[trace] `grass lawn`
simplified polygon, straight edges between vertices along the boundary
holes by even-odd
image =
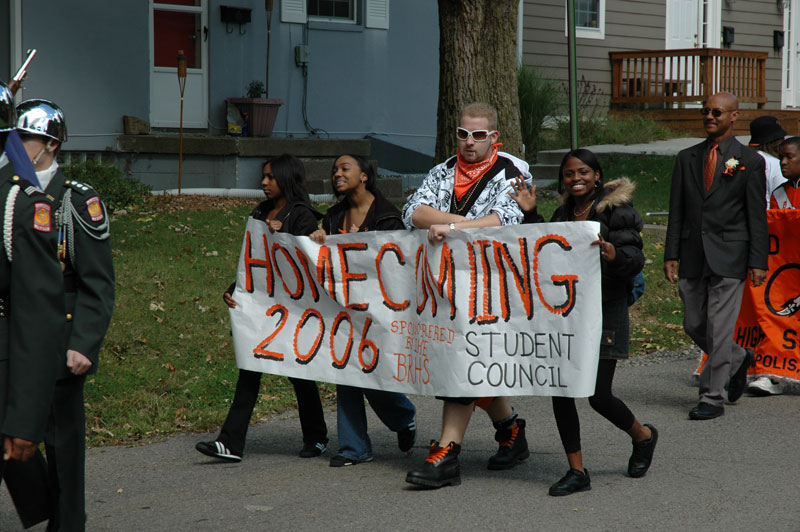
[[[112,243],[117,279],[116,309],[101,355],[99,374],[90,377],[86,385],[87,429],[90,445],[119,444],[158,437],[181,431],[216,431],[221,426],[230,404],[237,377],[227,310],[220,296],[234,278],[245,220],[256,202],[251,200],[183,196],[179,198],[156,196],[143,207],[112,217]],[[632,308],[632,354],[636,354],[676,348],[688,342],[680,327],[682,312],[676,288],[663,281],[663,236],[650,237],[649,231],[645,238],[647,292]],[[635,200],[639,210],[666,210],[668,179],[672,162],[663,158],[636,156],[610,160],[606,164],[608,178],[626,175],[640,184]],[[261,399],[256,406],[253,421],[295,407],[293,389],[285,377],[263,375]],[[322,384],[323,401],[334,403],[334,385]],[[543,198],[540,209],[548,219],[557,202]]]
[[[86,386],[87,430],[91,445],[117,443],[168,434],[182,430],[214,430],[220,427],[228,409],[237,377],[227,310],[220,296],[234,279],[245,220],[256,203],[252,200],[188,197],[178,198],[156,198],[137,211],[112,218],[112,242],[117,279],[115,313],[102,351],[99,373],[89,379]],[[293,407],[295,403],[292,387],[284,377],[264,375],[262,400],[257,403],[254,419]],[[333,385],[323,385],[323,395],[329,401],[333,399]]]

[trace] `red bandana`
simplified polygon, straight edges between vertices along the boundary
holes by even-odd
[[[464,195],[469,191],[471,187],[477,183],[496,162],[498,155],[498,149],[503,143],[494,143],[488,158],[475,163],[468,163],[462,157],[459,150],[457,150],[457,162],[455,168],[454,192],[457,200],[461,200]]]

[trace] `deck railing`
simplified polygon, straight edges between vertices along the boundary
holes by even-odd
[[[661,50],[645,50],[625,52],[609,52],[612,68],[612,106],[634,103],[674,103],[706,101],[714,93],[724,91],[736,94],[740,102],[758,104],[759,109],[767,102],[766,91],[766,68],[767,52],[745,51],[708,48]]]

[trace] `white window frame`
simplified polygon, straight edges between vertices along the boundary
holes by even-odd
[[[317,16],[308,14],[306,18],[310,21],[341,24],[357,24],[359,19],[359,0],[350,0],[353,5],[353,9],[352,18],[338,17],[333,17]]]
[[[721,21],[721,0],[701,0],[700,5],[701,13],[700,22],[703,27],[699,34],[704,35],[704,39],[701,43],[701,47],[714,48],[721,48],[721,34],[722,30]],[[705,32],[701,31],[705,28]]]
[[[598,28],[593,28],[581,27],[576,25],[576,38],[583,38],[603,40],[605,37],[605,14],[606,0],[598,0]],[[567,5],[565,0],[564,7],[564,16],[565,36],[568,36],[567,18],[566,13]]]
[[[281,22],[305,24],[310,21],[317,22],[355,26],[363,24],[365,28],[389,29],[389,14],[390,0],[354,0],[354,19],[308,16],[306,0],[281,0]],[[359,9],[363,6],[364,16],[360,17]]]
[[[189,6],[164,3],[158,0],[149,0],[149,56],[150,78],[149,84],[150,100],[149,118],[152,127],[179,127],[179,121],[165,118],[161,115],[163,107],[159,108],[157,100],[163,98],[159,85],[159,81],[169,77],[176,79],[177,67],[169,67],[155,66],[154,53],[154,18],[156,10],[186,13],[200,16],[200,29],[208,25],[208,5],[211,0],[200,0],[200,6]],[[193,122],[184,115],[184,128],[192,128],[203,129],[208,127],[209,70],[208,43],[204,41],[200,43],[200,68],[187,68],[187,85],[191,86],[195,92],[199,86],[200,96],[195,100],[200,111]]]
[[[798,30],[796,26],[800,25],[800,0],[789,0],[788,4],[782,5],[782,11],[784,38],[784,46],[782,50],[781,107],[783,109],[800,107],[800,100],[798,86],[800,78],[797,71],[798,65],[795,59],[800,48],[797,36]],[[787,65],[793,60],[791,68]]]

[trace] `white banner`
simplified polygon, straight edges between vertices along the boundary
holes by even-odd
[[[531,224],[451,232],[442,244],[429,245],[426,231],[369,232],[330,236],[322,247],[305,237],[269,232],[264,222],[248,219],[233,297],[239,305],[230,311],[237,363],[243,369],[348,385],[416,394],[464,397],[520,395],[591,396],[594,391],[602,323],[599,247],[589,245],[597,238],[598,222]]]

